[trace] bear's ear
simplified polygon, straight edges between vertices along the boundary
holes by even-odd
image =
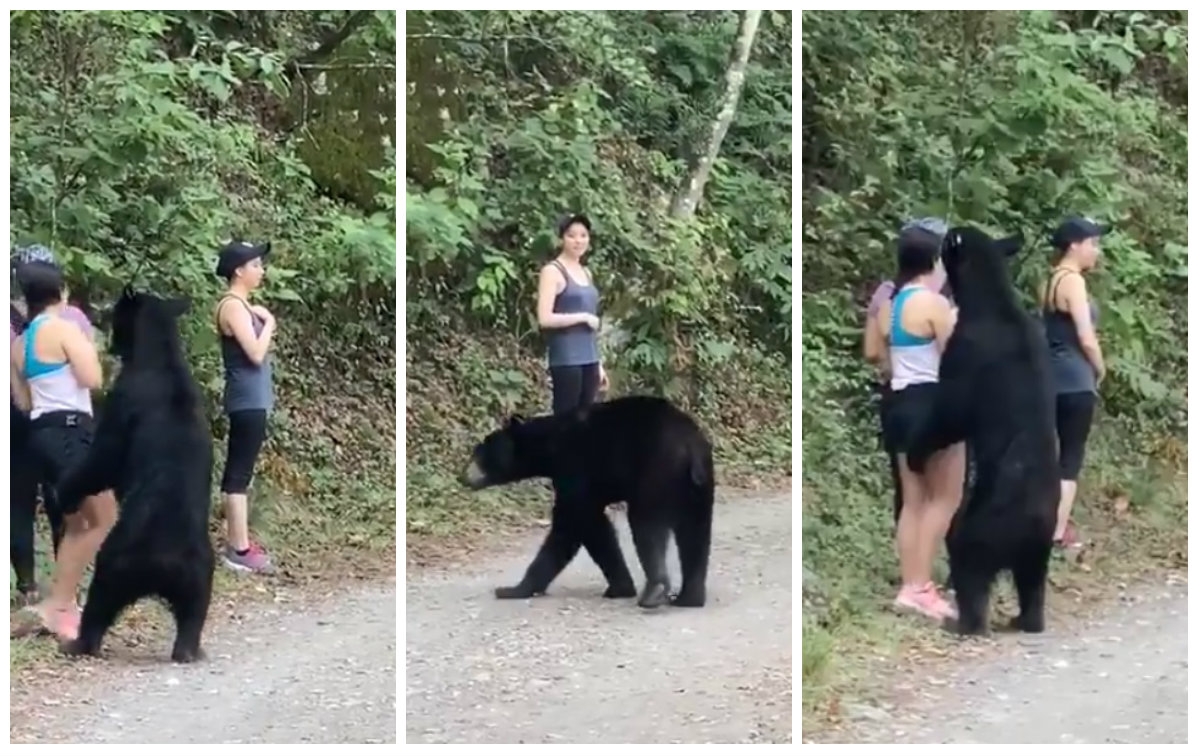
[[[173,317],[180,317],[189,312],[191,305],[191,300],[187,297],[179,297],[166,300],[165,306],[168,313]]]
[[[1017,234],[997,240],[995,244],[1004,257],[1012,257],[1020,250],[1024,242],[1023,234],[1019,232]]]

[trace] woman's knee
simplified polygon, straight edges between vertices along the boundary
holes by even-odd
[[[111,528],[117,518],[117,504],[113,491],[106,491],[88,498],[85,502],[84,510],[89,527],[105,529]]]

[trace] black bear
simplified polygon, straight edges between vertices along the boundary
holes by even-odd
[[[207,528],[211,498],[213,455],[211,431],[204,414],[201,393],[187,365],[177,323],[189,306],[185,300],[165,299],[126,290],[112,309],[111,350],[122,366],[109,392],[87,457],[62,481],[57,494],[67,503],[113,488],[120,506],[119,518],[98,553],[77,639],[62,646],[68,654],[98,655],[105,634],[123,610],[143,597],[159,597],[171,608],[177,627],[171,659],[183,663],[202,659],[201,636],[209,608],[215,559]]]
[[[959,227],[947,232],[941,253],[958,310],[958,319],[941,359],[936,403],[927,421],[916,433],[908,459],[911,469],[921,472],[931,453],[966,439],[975,465],[973,486],[951,525],[946,539],[958,614],[952,628],[963,634],[986,634],[992,583],[1002,570],[1010,570],[1018,594],[1020,613],[1010,625],[1026,632],[1043,631],[1045,592],[1059,490],[1054,398],[1047,345],[1041,328],[1020,304],[1010,277],[1007,258],[1022,244],[1019,236],[996,240],[974,227]]]
[[[647,581],[637,604],[650,609],[670,602],[677,606],[698,607],[705,605],[714,500],[714,472],[711,442],[692,418],[663,398],[633,395],[600,403],[561,416],[513,417],[477,445],[461,481],[473,490],[538,477],[551,478],[556,490],[549,533],[519,584],[495,590],[497,598],[524,598],[543,593],[583,546],[600,568],[608,582],[606,598],[629,598],[637,593],[613,527],[604,511],[608,504],[625,501],[635,547]],[[681,565],[682,587],[673,599],[666,560],[668,537],[673,532]]]

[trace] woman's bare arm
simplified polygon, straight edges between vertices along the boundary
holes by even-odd
[[[61,335],[63,351],[74,375],[81,386],[91,390],[99,389],[103,382],[102,368],[96,348],[86,334],[74,323],[64,320],[57,320],[55,324],[57,332]]]
[[[944,353],[948,341],[953,332],[956,321],[956,313],[946,298],[938,294],[933,294],[930,303],[930,320],[939,352]]]
[[[550,265],[546,265],[540,270],[536,306],[536,312],[538,324],[541,328],[556,329],[565,328],[584,323],[589,323],[596,317],[588,313],[553,313],[554,300],[559,292],[559,284],[562,276]]]
[[[1086,285],[1082,275],[1066,274],[1059,287],[1069,313],[1075,326],[1083,352],[1099,378],[1103,378],[1106,368],[1092,318],[1087,294]]]
[[[274,317],[265,318],[261,334],[255,335],[250,313],[243,304],[228,298],[220,307],[218,314],[218,320],[234,337],[252,363],[259,366],[263,363],[269,350],[276,325]]]
[[[12,398],[17,407],[24,412],[28,413],[31,409],[31,394],[23,373],[23,359],[21,354],[24,339],[23,337],[11,342],[10,365],[10,372],[11,380],[10,389]]]

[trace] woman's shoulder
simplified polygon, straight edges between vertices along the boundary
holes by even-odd
[[[952,305],[950,299],[940,292],[936,291],[924,286],[914,287],[907,301],[915,305],[920,308],[937,309],[949,309]]]

